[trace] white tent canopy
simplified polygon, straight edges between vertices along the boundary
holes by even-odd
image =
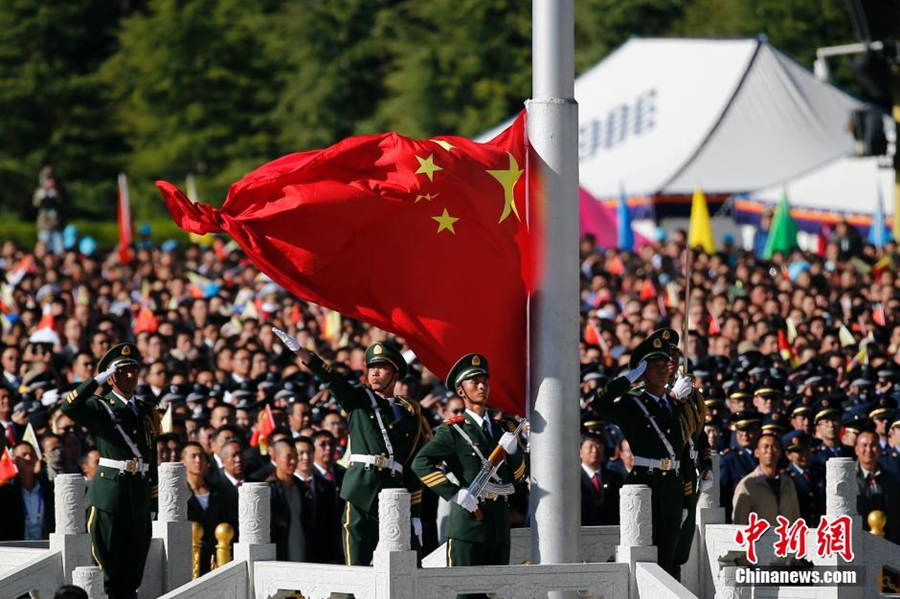
[[[577,80],[576,97],[580,106],[580,161],[582,185],[596,197],[616,196],[621,182],[628,193],[662,194],[689,194],[698,184],[708,193],[732,193],[757,189],[780,182],[854,152],[854,140],[847,126],[852,111],[865,105],[836,88],[817,80],[811,72],[763,40],[633,39]]]
[[[783,185],[775,185],[749,194],[751,199],[774,203],[781,197],[782,189],[786,190],[792,208],[807,208],[824,211],[861,214],[872,214],[881,194],[885,216],[891,215],[894,211],[893,191],[894,183],[894,173],[889,158],[870,157],[860,158],[848,157],[836,161],[790,181]]]
[[[829,84],[818,81],[810,71],[761,39],[649,39],[633,38],[577,79],[575,95],[579,105],[580,185],[597,198],[617,197],[621,187],[630,195],[689,195],[697,185],[709,194],[751,192],[792,179],[854,152],[854,141],[848,127],[852,111],[866,105]],[[487,140],[498,132],[499,128],[484,135]]]

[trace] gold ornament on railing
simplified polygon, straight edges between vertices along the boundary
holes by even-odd
[[[885,513],[880,510],[873,510],[868,515],[867,520],[871,533],[880,537],[884,537],[884,531],[887,518]]]
[[[232,551],[231,542],[234,536],[234,530],[232,526],[226,523],[220,523],[215,530],[215,537],[217,541],[216,550],[216,567],[221,567],[232,561]]]
[[[200,577],[201,573],[201,559],[202,539],[204,535],[204,530],[202,525],[196,522],[192,522],[192,579],[196,579]]]

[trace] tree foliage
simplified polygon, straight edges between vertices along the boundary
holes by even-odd
[[[73,216],[112,218],[115,210],[115,176],[121,169],[129,174],[135,215],[144,218],[164,212],[151,182],[160,177],[180,182],[194,173],[203,201],[220,202],[229,184],[259,165],[282,154],[325,146],[347,136],[393,129],[415,137],[447,133],[475,136],[520,110],[531,89],[531,3],[512,0],[188,0],[69,0],[53,3],[30,0],[6,0],[0,4],[0,200],[3,210],[31,219],[30,197],[40,166],[52,162],[73,200]],[[576,70],[581,73],[633,36],[767,36],[770,41],[809,65],[817,47],[855,41],[845,0],[576,0]],[[853,87],[850,70],[835,62],[838,82]]]

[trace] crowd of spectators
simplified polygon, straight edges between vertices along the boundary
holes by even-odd
[[[290,296],[255,268],[233,242],[218,238],[205,245],[139,244],[131,264],[119,264],[116,252],[81,254],[76,247],[53,250],[42,240],[31,250],[7,242],[0,246],[0,342],[0,435],[19,471],[0,488],[0,512],[17,516],[1,519],[0,540],[45,538],[53,529],[53,480],[59,473],[81,473],[89,486],[99,458],[89,436],[58,410],[63,397],[95,372],[97,361],[114,343],[135,342],[143,358],[137,397],[172,412],[171,429],[157,440],[158,460],[184,462],[191,490],[189,518],[204,524],[204,570],[216,544],[211,531],[222,521],[237,527],[237,487],[247,480],[304,484],[304,503],[297,507],[273,492],[272,532],[282,558],[341,563],[340,493],[348,425],[332,397],[272,334],[272,325],[287,331],[354,381],[363,380],[365,347],[376,341],[395,343],[411,362],[410,372],[394,391],[419,401],[433,425],[462,412],[463,403],[418,361],[402,339]],[[861,508],[886,510],[900,500],[900,416],[895,416],[900,395],[900,285],[896,272],[897,247],[848,246],[836,239],[824,245],[822,254],[798,251],[767,262],[734,247],[715,255],[693,252],[686,345],[687,369],[705,398],[709,444],[722,455],[721,496],[729,515],[742,496],[734,490],[745,475],[762,472],[778,506],[782,476],[792,477],[799,514],[814,527],[824,509],[824,463],[831,455],[859,456]],[[589,405],[595,391],[627,369],[630,352],[653,330],[663,326],[684,330],[686,235],[680,231],[635,252],[598,249],[589,236],[581,241],[581,375],[583,499],[582,519],[585,524],[615,524],[618,520],[618,487],[632,466],[632,449],[613,424],[598,419]],[[442,508],[431,496],[426,528],[425,550],[438,546]],[[528,525],[528,488],[522,486],[511,503],[514,525]],[[900,539],[900,526],[888,516],[888,537]],[[261,421],[270,417],[275,429],[260,436]],[[298,508],[303,535],[291,531]]]

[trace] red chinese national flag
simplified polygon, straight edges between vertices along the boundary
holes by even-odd
[[[429,369],[442,378],[460,356],[474,351],[488,356],[491,368],[492,404],[511,413],[524,414],[526,370],[526,300],[533,283],[534,257],[525,218],[535,219],[535,211],[526,214],[524,112],[507,130],[485,145],[451,135],[419,141],[393,133],[347,139],[327,149],[288,155],[263,166],[233,185],[221,209],[193,203],[169,182],[157,183],[178,226],[196,234],[224,232],[233,237],[261,270],[297,296],[402,336]]]

